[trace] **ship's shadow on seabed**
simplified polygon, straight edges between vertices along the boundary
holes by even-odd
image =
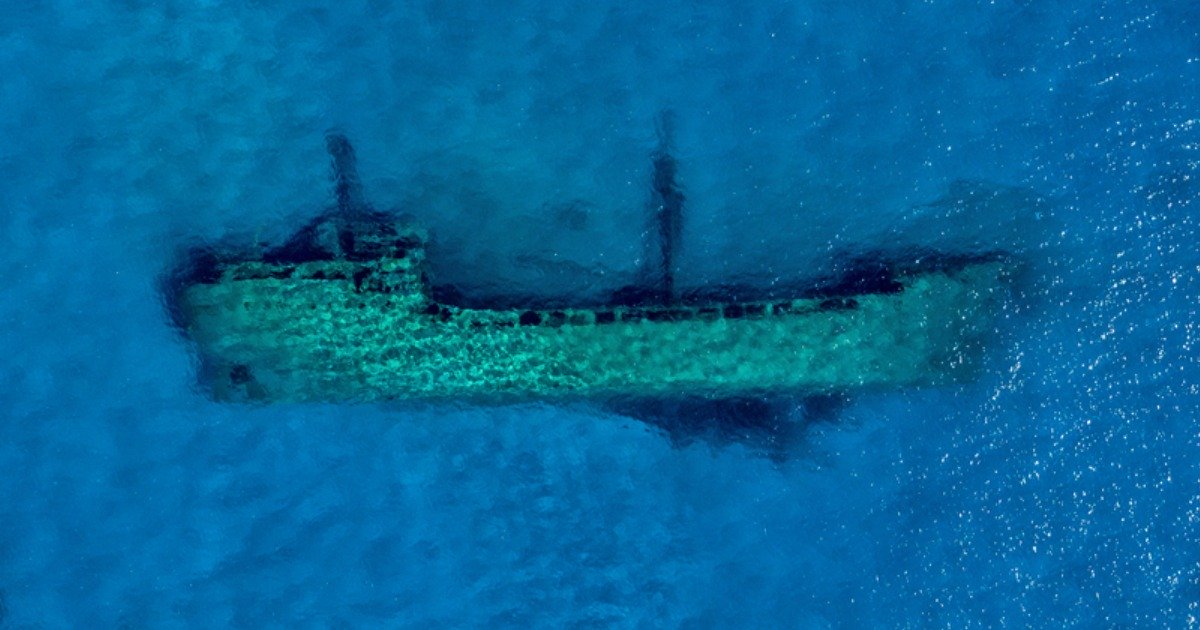
[[[704,443],[717,448],[740,445],[752,453],[767,457],[777,462],[787,461],[797,453],[812,425],[836,421],[850,401],[848,396],[840,394],[824,394],[801,397],[744,397],[717,399],[690,397],[655,399],[616,399],[601,404],[604,409],[642,422],[664,435],[675,448],[685,448],[697,443]]]

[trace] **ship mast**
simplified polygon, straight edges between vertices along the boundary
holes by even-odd
[[[344,134],[332,130],[326,134],[326,146],[330,155],[337,211],[344,218],[354,217],[370,210],[364,199],[361,182],[358,175],[356,155],[351,144]]]
[[[658,116],[657,125],[658,146],[651,156],[653,169],[651,207],[653,211],[658,241],[659,267],[657,271],[657,301],[664,305],[670,305],[678,302],[675,280],[676,253],[680,244],[682,227],[682,215],[684,196],[677,183],[677,162],[673,156],[674,113],[666,109]]]

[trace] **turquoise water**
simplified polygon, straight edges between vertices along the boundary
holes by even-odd
[[[486,625],[858,627],[1070,626],[1185,627],[1200,624],[1200,429],[1197,424],[1197,207],[1200,179],[1200,10],[1188,2],[681,3],[386,3],[313,3],[25,3],[4,8],[0,29],[0,349],[0,471],[0,627]],[[739,438],[674,440],[656,428],[598,406],[228,406],[198,392],[191,355],[165,315],[158,280],[186,246],[219,240],[276,240],[332,202],[324,133],[338,127],[355,142],[366,193],[377,206],[409,214],[430,228],[434,275],[471,293],[596,294],[627,283],[641,263],[656,116],[674,111],[680,182],[686,199],[678,281],[682,286],[820,276],[835,253],[926,246],[955,251],[1009,250],[1026,268],[977,384],[855,397],[772,458]]]

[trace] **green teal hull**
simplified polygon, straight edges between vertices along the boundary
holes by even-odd
[[[422,247],[382,247],[371,259],[272,263],[255,260],[223,263],[211,278],[182,287],[177,308],[181,323],[200,355],[203,381],[216,399],[243,401],[352,401],[464,399],[501,402],[528,399],[700,396],[719,398],[785,393],[797,395],[952,383],[976,377],[984,345],[1007,296],[1008,262],[992,260],[899,275],[901,291],[825,299],[817,298],[663,308],[613,308],[528,311],[459,308],[435,303],[424,280]]]

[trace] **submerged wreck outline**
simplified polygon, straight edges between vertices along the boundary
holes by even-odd
[[[927,251],[908,264],[879,257],[858,259],[844,275],[816,285],[741,297],[725,286],[679,293],[673,275],[685,199],[676,179],[670,116],[664,115],[658,125],[659,146],[652,155],[651,234],[658,237],[659,267],[642,270],[645,282],[616,291],[607,303],[594,305],[526,304],[520,306],[471,303],[452,288],[433,286],[425,270],[425,234],[371,208],[364,198],[351,145],[344,135],[330,132],[326,139],[332,162],[336,207],[313,220],[280,246],[256,252],[209,248],[193,251],[171,275],[166,288],[172,317],[200,356],[199,378],[214,400],[259,402],[418,400],[468,399],[477,403],[593,399],[646,410],[632,414],[655,417],[696,411],[696,405],[665,404],[660,401],[707,400],[727,414],[752,413],[758,422],[779,422],[767,401],[782,396],[814,400],[813,408],[830,409],[829,401],[857,390],[941,384],[969,379],[977,373],[980,355],[1005,298],[1012,262],[1001,253],[952,256]]]

